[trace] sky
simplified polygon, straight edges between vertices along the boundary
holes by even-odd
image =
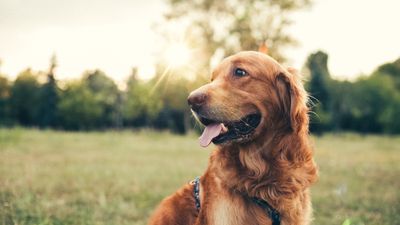
[[[155,32],[154,26],[162,20],[162,15],[166,8],[164,0],[148,0],[144,1],[130,0],[68,0],[0,0],[0,55],[1,63],[0,72],[13,78],[25,68],[30,67],[35,70],[47,70],[51,56],[56,53],[58,62],[57,79],[77,79],[85,70],[99,68],[119,83],[124,81],[131,72],[132,67],[137,66],[143,78],[152,73],[152,64],[161,47],[162,37]],[[314,6],[293,15],[294,22],[289,31],[301,44],[286,50],[291,66],[301,69],[308,55],[318,50],[323,50],[329,54],[329,68],[334,77],[341,79],[352,79],[361,74],[368,74],[380,64],[400,58],[400,29],[398,29],[400,20],[400,0],[314,0]]]

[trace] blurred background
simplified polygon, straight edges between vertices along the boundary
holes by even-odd
[[[201,151],[196,140],[201,127],[196,124],[187,106],[186,99],[190,91],[208,82],[211,70],[226,56],[242,50],[262,50],[286,66],[296,67],[301,72],[305,86],[311,97],[310,128],[315,147],[316,160],[320,168],[320,181],[312,188],[315,224],[400,224],[400,118],[400,33],[398,29],[400,2],[396,0],[223,0],[219,1],[205,0],[92,1],[0,0],[0,223],[5,224],[143,224],[159,201],[205,169],[210,149]]]

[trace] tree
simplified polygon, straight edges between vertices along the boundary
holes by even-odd
[[[383,130],[387,133],[396,134],[400,134],[400,120],[397,118],[400,114],[400,93],[397,93],[397,94],[394,98],[384,110],[380,116],[379,120],[382,124]]]
[[[38,93],[40,89],[40,85],[37,80],[38,74],[35,73],[29,68],[19,74],[16,79],[11,89],[10,106],[11,104],[13,117],[22,125],[30,126],[37,125],[38,105]]]
[[[81,80],[68,83],[65,90],[62,92],[58,107],[61,122],[64,128],[69,129],[89,129],[115,127],[120,127],[120,93],[115,83],[100,70],[86,71]]]
[[[121,94],[113,80],[108,77],[105,73],[99,70],[95,70],[93,71],[89,71],[84,74],[82,79],[83,83],[94,96],[96,100],[102,107],[101,119],[97,123],[97,127],[118,127],[120,123],[121,112],[119,111],[120,107],[117,105],[120,101],[119,100]]]
[[[384,131],[385,126],[382,122],[386,120],[382,118],[384,114],[396,100],[396,96],[397,94],[392,79],[388,76],[379,76],[374,75],[367,77],[363,77],[357,80],[353,85],[351,95],[347,96],[350,100],[353,124],[352,129],[365,133],[370,132],[379,133]]]
[[[314,113],[311,117],[310,129],[315,132],[321,132],[329,127],[331,120],[330,113],[328,112],[332,110],[329,87],[331,82],[331,77],[328,68],[327,64],[328,60],[328,55],[322,51],[318,51],[318,52],[311,54],[308,58],[306,62],[306,67],[309,72],[310,76],[309,81],[306,86],[308,91],[311,96],[311,100],[314,102],[313,109]]]
[[[153,82],[144,82],[140,81],[137,77],[137,70],[135,67],[128,79],[127,84],[127,88],[124,96],[123,113],[123,117],[126,124],[132,126],[148,126],[152,125],[154,120],[159,113],[163,105],[160,97],[158,92],[152,92]]]
[[[10,95],[10,85],[8,79],[0,74],[0,125],[6,125],[11,123],[10,112],[10,107],[9,103]]]
[[[157,95],[162,102],[162,108],[155,121],[154,126],[159,129],[168,129],[176,133],[182,134],[188,131],[193,123],[190,121],[191,113],[187,104],[187,98],[191,90],[194,90],[198,85],[199,79],[191,80],[185,76],[186,69],[182,68],[173,68],[169,70],[166,70],[163,65],[159,64],[157,69],[158,73],[157,74],[150,83],[155,84],[152,89],[152,95]],[[162,71],[168,71],[167,73]]]
[[[273,0],[246,0],[238,1],[222,0],[218,1],[206,0],[195,1],[193,0],[169,0],[170,9],[165,16],[166,21],[170,24],[177,24],[184,27],[184,31],[185,39],[192,45],[201,50],[197,55],[197,61],[200,60],[204,61],[203,66],[208,66],[213,55],[219,50],[223,52],[222,57],[241,50],[256,50],[262,45],[266,46],[270,55],[280,61],[285,59],[283,49],[288,46],[296,43],[295,39],[287,32],[287,28],[294,22],[290,19],[290,14],[295,11],[306,7],[310,5],[311,0],[287,0],[283,1]],[[168,37],[168,30],[165,36]]]
[[[380,117],[380,121],[382,124],[384,131],[390,133],[400,133],[400,121],[397,116],[400,115],[400,58],[399,58],[393,62],[387,63],[379,66],[372,76],[379,76],[377,77],[387,76],[391,78],[392,83],[396,89],[397,93],[390,93],[393,95],[387,97],[393,99],[386,108]]]
[[[97,127],[102,118],[103,109],[103,105],[98,100],[93,92],[81,81],[75,81],[67,83],[65,90],[62,92],[60,100],[58,103],[57,107],[63,128],[71,130],[93,129]]]
[[[331,106],[328,111],[323,111],[323,112],[327,118],[325,121],[325,125],[331,123],[329,127],[326,127],[326,129],[335,130],[337,131],[342,130],[350,130],[355,129],[354,111],[355,101],[356,100],[352,97],[356,94],[354,88],[355,84],[353,82],[332,80],[329,84],[330,84],[329,89],[330,102]]]
[[[384,74],[390,76],[393,80],[398,91],[400,91],[400,58],[399,58],[393,62],[387,63],[380,66],[378,68],[375,72],[374,74]]]
[[[329,104],[329,82],[331,81],[331,77],[327,66],[328,60],[328,55],[322,51],[318,51],[318,52],[311,54],[308,58],[306,62],[306,66],[308,70],[310,75],[310,79],[308,85],[308,90],[311,96],[317,100],[322,106],[323,110],[328,110]]]
[[[57,123],[57,106],[59,98],[58,97],[58,89],[54,75],[54,71],[57,65],[55,54],[51,59],[50,66],[49,70],[47,74],[47,79],[46,83],[42,85],[40,89],[39,96],[39,111],[38,122],[41,127],[55,127]]]
[[[177,76],[174,78],[170,78],[168,82],[164,84],[164,88],[161,89],[162,93],[161,98],[163,102],[163,106],[162,113],[158,119],[159,123],[162,120],[169,123],[163,125],[165,125],[174,132],[182,134],[187,132],[189,128],[190,123],[189,118],[191,114],[188,106],[187,105],[187,98],[190,92],[189,86],[190,82],[182,77]]]

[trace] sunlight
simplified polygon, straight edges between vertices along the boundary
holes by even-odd
[[[174,42],[169,44],[164,53],[163,57],[166,63],[164,70],[157,80],[150,93],[153,94],[160,84],[166,79],[168,84],[168,80],[171,74],[185,74],[185,77],[194,65],[189,63],[192,58],[193,53],[195,49],[190,49],[185,42]],[[175,69],[176,70],[182,69],[184,67],[186,73],[176,73]]]
[[[169,66],[174,68],[179,67],[186,65],[189,61],[191,57],[191,52],[190,50],[185,43],[173,43],[166,49],[165,54],[165,58]]]

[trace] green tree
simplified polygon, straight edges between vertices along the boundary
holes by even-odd
[[[380,66],[378,68],[375,72],[375,74],[385,74],[391,77],[393,80],[398,91],[400,91],[400,58],[399,58],[393,62],[387,63]]]
[[[310,129],[315,132],[321,132],[329,128],[331,121],[331,114],[328,112],[332,110],[329,87],[332,81],[327,65],[328,61],[328,55],[322,51],[318,51],[318,52],[311,54],[308,58],[306,62],[306,67],[309,72],[310,77],[306,87],[308,91],[311,96],[311,101],[313,102],[312,109],[315,114],[312,114],[311,117]]]
[[[355,99],[353,97],[355,94],[354,86],[355,86],[354,82],[333,80],[328,84],[330,84],[329,88],[330,92],[329,97],[330,95],[330,102],[331,106],[329,111],[323,111],[329,120],[325,121],[325,123],[331,122],[331,126],[326,128],[327,129],[335,130],[335,131],[356,129],[354,123],[355,123],[353,114],[355,103],[354,104]]]
[[[388,96],[394,100],[389,103],[389,106],[385,109],[380,118],[380,122],[382,123],[384,131],[390,133],[400,133],[400,121],[397,116],[400,115],[400,58],[399,58],[392,62],[384,64],[378,67],[376,71],[374,72],[373,76],[389,76],[391,79],[393,84],[396,89],[397,93],[393,94],[396,96]]]
[[[137,70],[135,67],[128,79],[126,91],[124,96],[123,113],[123,117],[126,124],[132,126],[147,126],[151,125],[159,113],[162,107],[162,102],[158,92],[152,92],[153,83],[140,81],[137,77]]]
[[[74,81],[67,84],[65,90],[61,93],[61,97],[59,101],[57,106],[62,126],[66,129],[74,130],[91,129],[96,128],[101,120],[103,111],[103,106],[92,91],[81,81]]]
[[[324,101],[317,103],[316,111],[320,117],[324,118],[329,126],[325,127],[325,130],[349,130],[367,133],[369,132],[378,133],[384,132],[393,133],[399,132],[396,115],[398,115],[400,107],[399,97],[400,93],[396,88],[396,83],[397,73],[396,62],[382,65],[371,75],[360,77],[354,82],[334,80],[330,78],[326,65],[327,57],[322,55],[321,60],[313,66],[308,63],[309,68],[314,68],[308,87],[311,93],[324,94],[320,95],[313,94]],[[328,103],[324,108],[324,102]]]
[[[38,107],[38,94],[40,89],[40,85],[37,80],[38,75],[28,68],[19,74],[16,79],[11,89],[10,104],[12,108],[12,112],[13,116],[19,124],[28,126],[37,125]]]
[[[397,94],[394,98],[384,110],[380,116],[379,121],[382,125],[384,132],[394,134],[400,134],[400,119],[398,118],[400,114],[400,95],[398,92]]]
[[[186,78],[183,74],[185,74],[185,70],[176,68],[170,71],[164,79],[159,75],[154,78],[154,82],[159,81],[156,91],[160,97],[163,104],[163,107],[155,122],[155,127],[162,129],[166,128],[174,132],[182,134],[188,131],[191,127],[193,123],[190,121],[191,115],[189,108],[187,105],[187,98],[191,90],[195,89],[195,84],[197,80],[192,81]],[[159,71],[164,71],[163,67],[159,66]]]
[[[10,85],[8,79],[0,74],[0,125],[7,125],[11,123],[10,112],[10,101],[9,103],[10,97]]]
[[[307,58],[306,65],[310,75],[310,79],[308,85],[307,85],[310,95],[316,99],[322,106],[323,110],[328,110],[329,106],[329,90],[328,86],[331,79],[327,63],[328,63],[328,55],[321,51],[312,54]]]
[[[120,102],[119,98],[121,94],[113,80],[108,77],[105,73],[99,70],[95,70],[86,72],[83,76],[83,82],[90,92],[94,95],[96,100],[102,107],[101,119],[97,121],[97,127],[118,127],[120,123],[121,112],[119,111],[120,107],[118,105]]]
[[[54,71],[57,65],[56,58],[54,55],[51,59],[50,67],[47,75],[47,79],[46,83],[42,85],[40,89],[39,96],[39,109],[38,122],[41,127],[55,127],[57,124],[57,106],[59,98],[58,97],[58,92],[59,92],[54,75]]]
[[[367,77],[363,77],[357,80],[353,85],[351,95],[347,96],[350,100],[353,124],[352,129],[358,131],[366,133],[368,132],[379,133],[384,131],[385,125],[381,122],[384,122],[384,112],[387,111],[394,102],[397,94],[392,79],[388,76],[381,76],[374,75]]]

